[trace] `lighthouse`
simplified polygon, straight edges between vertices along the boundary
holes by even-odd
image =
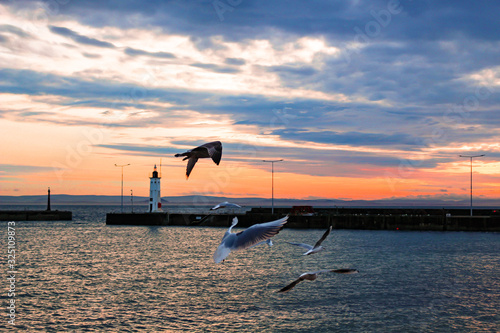
[[[149,208],[149,212],[162,212],[161,205],[161,187],[160,182],[161,178],[158,175],[157,168],[155,164],[154,169],[154,170],[152,174],[152,177],[150,177],[150,189]]]

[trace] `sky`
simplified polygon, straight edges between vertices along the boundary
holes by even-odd
[[[71,0],[21,1],[0,1],[0,195],[45,195],[48,186],[53,194],[73,194],[120,195],[122,169],[125,194],[149,196],[149,179],[155,163],[162,176],[162,196],[201,194],[234,197],[271,197],[272,164],[263,160],[284,160],[274,163],[274,197],[279,198],[369,200],[394,198],[460,200],[470,196],[470,159],[458,155],[486,155],[473,159],[474,195],[479,199],[500,199],[500,20],[500,7],[493,1],[330,1],[278,1],[220,0],[194,1],[81,1]],[[185,177],[186,163],[173,155],[217,139],[224,145],[220,166],[201,158],[187,181]]]

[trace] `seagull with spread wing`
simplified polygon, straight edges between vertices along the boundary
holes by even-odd
[[[192,149],[180,154],[175,154],[175,157],[185,156],[183,160],[189,159],[188,160],[186,172],[186,179],[188,179],[191,172],[193,168],[197,162],[199,158],[212,158],[215,164],[219,165],[221,159],[222,153],[222,145],[220,141],[213,141],[215,142],[206,143],[193,149]]]
[[[221,203],[220,203],[215,206],[209,209],[211,210],[215,210],[223,208],[241,208],[241,206],[237,204],[231,203],[226,201]]]
[[[218,247],[213,256],[215,263],[219,263],[225,260],[225,258],[229,255],[231,251],[240,251],[249,248],[267,240],[279,233],[286,223],[288,219],[288,215],[278,220],[265,223],[255,224],[248,228],[240,232],[236,233],[231,232],[232,228],[238,223],[237,217],[233,218],[232,224],[223,236],[221,243]],[[273,242],[266,242],[271,246]]]
[[[313,281],[317,279],[318,274],[330,272],[342,274],[351,274],[358,273],[358,270],[354,269],[334,269],[332,270],[323,270],[312,272],[307,272],[300,275],[299,278],[288,285],[277,291],[278,292],[287,292],[294,288],[297,284],[305,280],[308,280]]]
[[[308,250],[307,252],[303,253],[303,255],[310,255],[318,252],[324,249],[324,248],[321,244],[327,237],[332,229],[331,225],[319,240],[318,240],[314,246],[309,245],[309,244],[300,243],[286,242],[289,243],[289,244],[302,247]]]

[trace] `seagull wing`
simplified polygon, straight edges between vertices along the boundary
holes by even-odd
[[[328,270],[331,272],[342,274],[352,274],[360,272],[356,269],[336,269],[334,270]]]
[[[232,203],[225,201],[227,202],[223,202],[209,209],[212,210],[216,210],[220,208],[225,208],[229,207],[236,208],[241,208],[241,206],[237,204]]]
[[[191,150],[189,150],[183,153],[178,153],[174,155],[176,157],[189,156],[191,152]],[[187,158],[189,157],[187,157],[182,160],[185,160]]]
[[[261,245],[262,244],[268,244],[269,247],[273,246],[272,240],[270,239],[266,239],[268,240],[262,241],[260,242],[251,246],[250,247],[250,248]]]
[[[323,235],[320,240],[318,240],[314,246],[314,248],[315,248],[321,245],[321,244],[327,237],[332,229],[332,227],[331,225]]]
[[[186,171],[186,179],[188,179],[191,172],[198,160],[198,157],[197,157],[193,155],[188,160]]]
[[[294,281],[288,285],[284,287],[278,291],[276,292],[287,292],[294,288],[296,285],[302,281],[303,281],[303,278],[298,278],[298,279]]]
[[[302,278],[303,276],[308,274],[312,275],[316,275],[324,273],[330,272],[333,270],[326,269],[325,270],[321,270],[313,272],[308,272],[301,275]]]
[[[321,270],[313,272],[308,272],[301,274],[299,278],[283,288],[276,292],[285,292],[289,291],[294,288],[297,284],[304,280],[315,280],[318,274],[320,274],[330,272],[338,273],[343,274],[349,274],[358,273],[358,270],[354,269],[337,269],[329,270],[331,269],[327,269],[325,270]]]
[[[221,159],[222,153],[222,145],[220,141],[214,141],[216,142],[212,142],[201,145],[200,147],[205,147],[203,148],[207,149],[209,155],[216,164],[219,165]]]
[[[285,242],[292,245],[293,245],[302,247],[308,250],[312,250],[313,248],[314,247],[308,244],[301,243]]]
[[[211,210],[216,210],[222,207],[221,206],[220,204],[219,204],[211,208],[209,209]]]
[[[258,243],[266,240],[276,235],[284,226],[288,219],[288,216],[283,218],[275,221],[264,223],[254,225],[243,231],[236,234],[236,238],[231,248],[233,250],[242,250],[250,247]]]

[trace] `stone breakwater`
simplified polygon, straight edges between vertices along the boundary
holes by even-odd
[[[328,208],[324,209],[317,209],[312,216],[290,215],[286,228],[316,228],[321,229],[331,225],[336,229],[392,230],[448,231],[500,231],[500,215],[494,210],[474,210],[475,216],[469,217],[470,211],[466,209],[393,209],[371,208]],[[212,213],[203,209],[187,213],[177,212],[147,213],[108,213],[106,217],[106,225],[149,225],[182,226],[229,227],[233,218],[238,217],[238,227],[248,227],[254,224],[275,220],[291,212],[290,208],[277,208],[273,215],[268,208],[254,208],[250,210]]]
[[[72,211],[67,211],[49,210],[51,211],[43,210],[0,210],[0,221],[60,221],[68,221],[72,220]]]

